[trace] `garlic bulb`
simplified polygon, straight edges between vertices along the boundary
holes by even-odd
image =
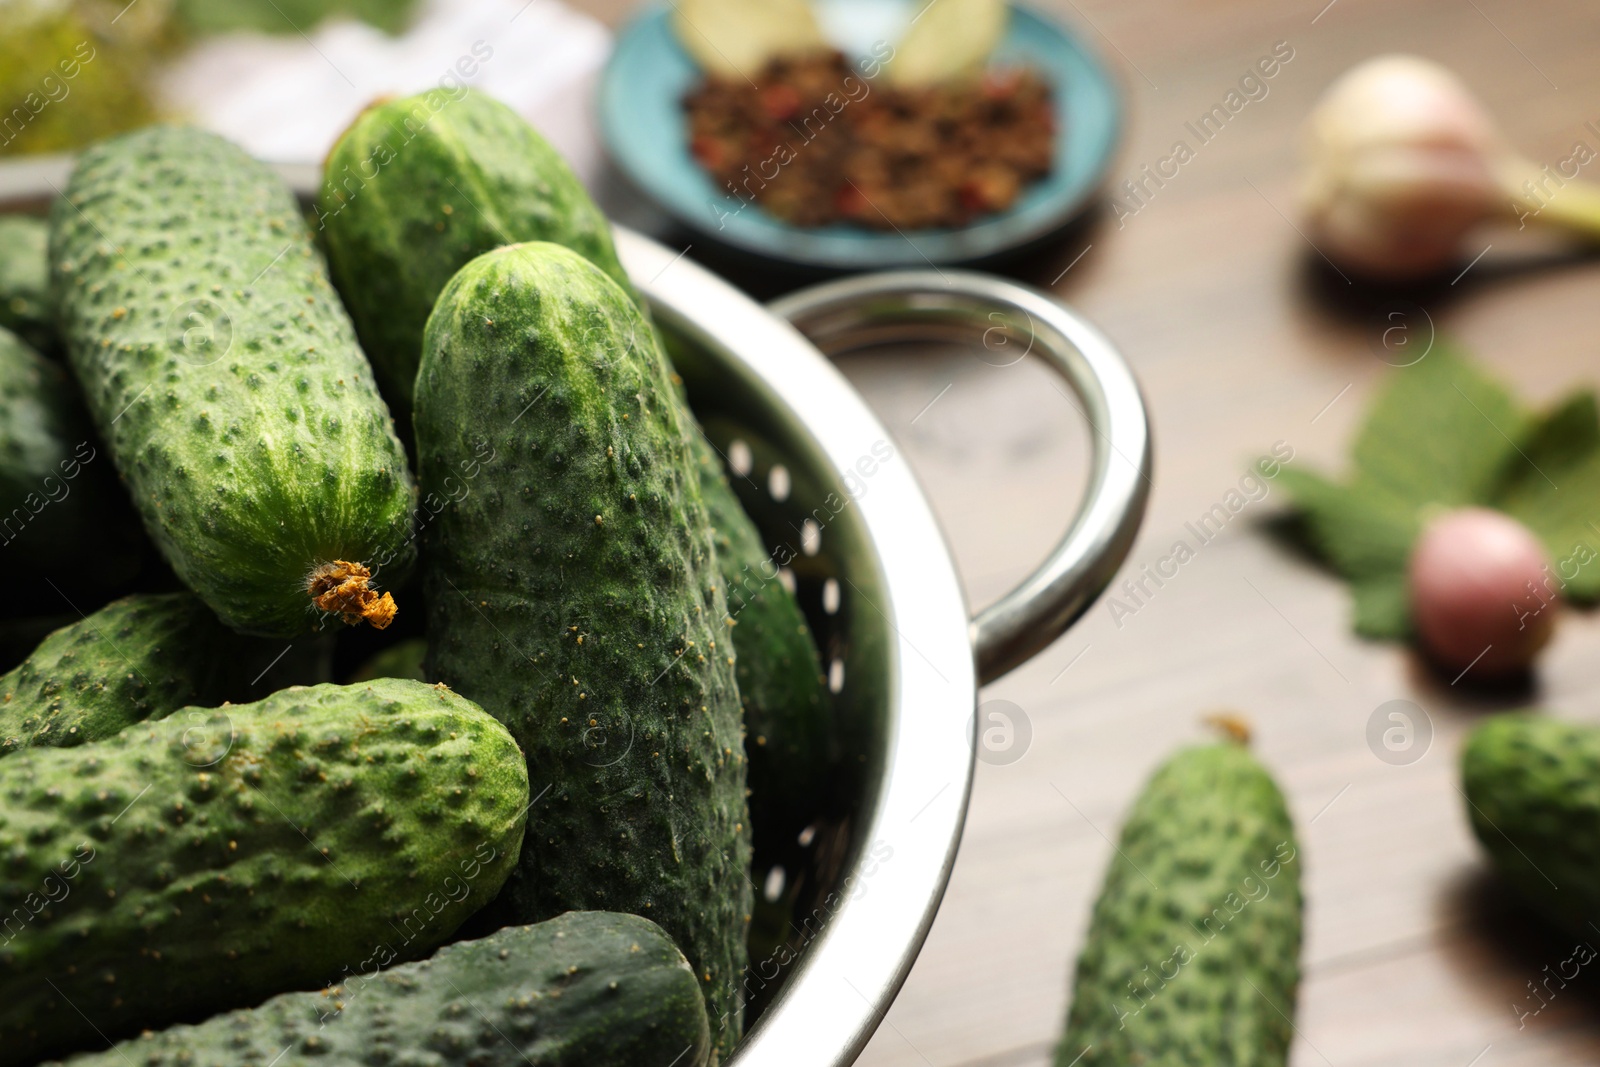
[[[1600,239],[1600,188],[1576,180],[1578,168],[1596,157],[1586,146],[1556,167],[1536,165],[1510,148],[1480,104],[1450,71],[1418,56],[1390,55],[1367,60],[1346,72],[1324,94],[1306,123],[1307,172],[1301,200],[1313,243],[1334,262],[1374,278],[1397,280],[1420,277],[1440,270],[1459,260],[1467,232],[1492,217],[1561,226]]]

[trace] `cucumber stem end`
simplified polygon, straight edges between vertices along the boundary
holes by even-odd
[[[357,625],[364,621],[381,630],[390,625],[398,610],[391,593],[380,593],[370,587],[371,571],[363,564],[337,560],[317,566],[308,579],[307,591],[316,607],[325,612],[340,615],[346,624]]]

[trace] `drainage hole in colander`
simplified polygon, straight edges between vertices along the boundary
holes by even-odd
[[[845,666],[844,662],[841,658],[835,657],[830,664],[828,672],[828,687],[832,693],[837,694],[841,692],[844,684]]]
[[[771,468],[768,478],[768,490],[771,497],[776,501],[781,503],[788,499],[791,487],[790,475],[786,467],[778,463]]]
[[[779,569],[778,576],[781,584],[793,595],[796,590],[796,580],[793,572],[790,568],[784,567]]]
[[[807,556],[813,557],[817,555],[821,547],[821,539],[822,531],[820,525],[813,519],[807,518],[801,526],[801,550]]]
[[[786,884],[786,873],[784,868],[780,866],[774,866],[768,873],[765,879],[762,892],[766,902],[773,903],[780,899]]]
[[[836,579],[830,577],[823,583],[821,600],[823,611],[829,615],[834,615],[838,612],[841,601],[841,593],[839,584]]]
[[[754,463],[753,454],[749,445],[741,439],[735,439],[728,446],[726,454],[730,468],[734,474],[743,477],[748,476],[753,469]]]

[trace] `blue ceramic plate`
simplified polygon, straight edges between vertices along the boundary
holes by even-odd
[[[1053,83],[1059,128],[1054,172],[1027,188],[1013,208],[963,227],[881,232],[843,224],[817,228],[795,227],[735,198],[722,191],[690,155],[681,98],[702,78],[698,65],[676,40],[666,5],[648,9],[621,32],[600,83],[599,107],[602,135],[612,157],[629,180],[680,222],[720,243],[764,257],[835,270],[860,270],[961,263],[989,258],[1029,245],[1061,228],[1081,210],[1100,183],[1114,151],[1121,120],[1120,94],[1109,72],[1094,53],[1060,25],[1024,7],[1013,6],[1007,32],[992,60],[1001,65],[1030,65]],[[824,26],[838,22],[824,9]],[[851,54],[856,42],[846,42],[844,50]]]

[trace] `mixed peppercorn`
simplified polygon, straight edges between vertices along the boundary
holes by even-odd
[[[729,196],[757,204],[776,217],[800,227],[846,222],[882,230],[960,226],[1013,205],[1029,183],[1051,172],[1055,151],[1056,124],[1049,85],[1030,69],[1005,69],[925,88],[890,86],[860,75],[840,53],[828,52],[774,58],[752,79],[711,75],[685,98],[693,155]]]

